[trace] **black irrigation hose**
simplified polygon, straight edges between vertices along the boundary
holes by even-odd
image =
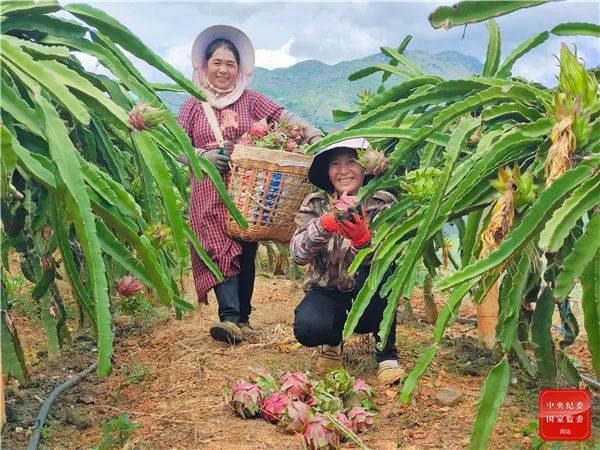
[[[41,408],[35,421],[33,429],[33,433],[28,445],[27,450],[36,450],[38,446],[42,429],[46,419],[47,414],[54,400],[65,390],[80,381],[84,377],[96,369],[96,363],[93,363],[91,366],[81,372],[77,375],[58,386],[48,395]]]

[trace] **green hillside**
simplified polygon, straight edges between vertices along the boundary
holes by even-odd
[[[381,54],[375,54],[367,57],[349,61],[343,61],[332,66],[315,60],[304,61],[290,67],[271,70],[256,68],[250,88],[263,93],[284,107],[328,131],[342,128],[343,124],[332,122],[331,109],[355,110],[356,108],[357,93],[365,89],[375,91],[380,84],[381,72],[353,82],[348,80],[348,75],[376,63],[389,63],[389,58]],[[423,51],[406,52],[406,56],[424,73],[439,75],[447,79],[459,78],[481,73],[482,65],[476,58],[456,52],[448,51],[433,55]],[[160,95],[174,112],[178,110],[186,95],[172,92],[165,92]],[[393,74],[385,84],[389,86],[395,84],[401,79]]]

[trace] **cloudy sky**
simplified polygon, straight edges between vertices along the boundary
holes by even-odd
[[[207,26],[222,23],[239,27],[247,33],[255,46],[257,66],[268,68],[287,67],[302,60],[315,59],[332,64],[377,53],[381,46],[397,47],[407,34],[414,36],[407,50],[423,50],[433,53],[452,49],[475,57],[484,62],[488,38],[486,26],[482,23],[446,30],[432,28],[426,18],[437,6],[452,5],[455,1],[421,2],[395,1],[365,2],[351,2],[328,1],[314,2],[270,2],[126,1],[97,1],[88,3],[107,12],[136,33],[144,42],[187,76],[191,76],[190,52],[193,41],[199,32]],[[519,43],[562,22],[587,22],[600,23],[600,4],[596,1],[560,1],[522,10],[497,19],[502,35],[502,53],[504,57]],[[555,85],[554,76],[558,71],[555,58],[563,41],[576,44],[579,55],[588,67],[600,65],[600,40],[592,37],[563,37],[551,35],[549,39],[515,65],[514,73],[548,85]],[[140,68],[151,81],[166,81],[159,73],[140,63]]]

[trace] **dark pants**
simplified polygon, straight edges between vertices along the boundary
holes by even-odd
[[[333,346],[340,344],[345,321],[353,303],[368,274],[368,267],[364,267],[358,272],[355,290],[348,292],[326,289],[312,289],[307,292],[304,298],[295,310],[294,333],[297,340],[303,345],[309,347],[315,347],[325,344]],[[377,344],[380,340],[378,334],[379,328],[387,302],[381,298],[378,291],[372,298],[359,321],[355,330],[358,333],[373,333]],[[396,320],[395,313],[384,350],[375,352],[378,363],[385,360],[397,359],[396,340]]]
[[[242,246],[242,252],[240,256],[240,273],[227,279],[222,283],[218,285],[214,288],[218,303],[218,312],[220,321],[228,321],[236,323],[248,322],[251,311],[251,300],[254,288],[255,274],[255,261],[258,245],[257,243],[240,242]]]

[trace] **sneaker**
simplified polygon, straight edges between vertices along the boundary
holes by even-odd
[[[342,348],[340,343],[339,347],[336,351],[335,347],[327,346],[322,346],[320,350],[319,354],[317,358],[316,369],[317,373],[322,375],[333,369],[340,367],[343,367],[342,356]]]
[[[244,338],[242,332],[237,324],[229,321],[225,321],[221,322],[214,322],[211,326],[209,331],[213,339],[233,345],[237,344],[243,341]]]
[[[405,370],[403,368],[399,367],[397,361],[384,361],[380,363],[379,369],[377,373],[377,378],[380,385],[391,386],[403,382],[405,374]]]
[[[246,339],[258,336],[259,333],[251,326],[249,322],[243,322],[239,324],[239,327],[243,335],[244,339]]]

